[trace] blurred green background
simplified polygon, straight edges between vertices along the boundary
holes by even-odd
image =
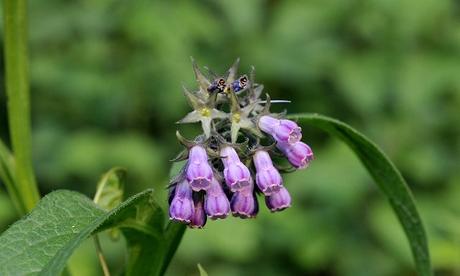
[[[75,189],[92,197],[100,175],[113,166],[125,166],[129,171],[128,195],[152,186],[158,190],[158,200],[165,203],[164,188],[168,180],[169,161],[181,147],[174,139],[175,124],[189,109],[181,93],[181,83],[195,87],[189,56],[194,56],[198,63],[223,73],[236,57],[241,57],[241,72],[248,72],[251,64],[257,68],[257,81],[264,84],[272,98],[293,100],[293,104],[278,107],[293,112],[317,112],[338,118],[354,126],[379,144],[400,169],[413,190],[428,232],[433,262],[437,275],[460,275],[460,2],[445,0],[398,0],[232,1],[74,0],[30,1],[30,36],[34,161],[42,195],[58,188]],[[208,223],[206,230],[188,230],[167,275],[198,275],[196,264],[201,263],[211,275],[414,275],[412,258],[401,229],[387,203],[357,159],[345,146],[316,129],[304,127],[304,140],[312,146],[317,158],[309,169],[286,176],[286,184],[293,197],[293,207],[281,213],[270,214],[264,209],[256,220],[230,219]],[[101,275],[93,245],[89,241],[74,255],[81,275]],[[105,238],[102,243],[114,274],[120,273],[124,261],[123,240],[114,243]],[[0,228],[1,232],[17,218],[3,187],[0,191]],[[6,102],[2,69],[0,100],[0,136],[7,141]],[[198,130],[197,125],[185,130]]]

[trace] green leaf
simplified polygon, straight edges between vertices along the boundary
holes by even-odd
[[[163,275],[166,271],[171,260],[179,245],[186,227],[185,225],[175,222],[169,222],[164,229],[165,219],[163,212],[159,212],[155,214],[144,214],[141,219],[143,225],[149,229],[160,229],[161,232],[155,231],[133,232],[132,229],[124,229],[122,230],[128,244],[128,260],[127,275]],[[174,165],[171,170],[171,174],[178,173],[184,162],[174,163]]]
[[[204,268],[203,268],[201,264],[197,264],[198,269],[200,274],[200,276],[208,276],[208,274]]]
[[[324,130],[340,139],[352,149],[361,161],[378,185],[380,189],[388,199],[399,220],[403,227],[409,241],[419,275],[427,276],[432,274],[427,239],[425,231],[414,201],[412,194],[403,178],[398,170],[390,160],[376,145],[363,135],[343,122],[317,114],[299,114],[295,115],[290,115],[289,118],[296,119],[300,122],[314,126]]]
[[[126,170],[124,168],[116,167],[111,169],[106,173],[102,177],[97,186],[96,193],[93,200],[97,205],[104,209],[108,211],[113,209],[117,206],[123,201],[124,193],[124,188],[126,180],[127,174]],[[110,230],[109,236],[113,240],[118,240],[120,236],[120,232],[118,228],[114,228]],[[97,236],[95,236],[95,240],[97,249],[99,252],[100,245],[99,240]]]
[[[68,259],[81,242],[93,233],[117,226],[127,228],[131,228],[135,219],[138,214],[137,209],[142,209],[147,212],[146,205],[150,205],[152,198],[153,190],[148,190],[131,197],[114,209],[108,212],[98,207],[95,203],[85,196],[76,192],[63,190],[50,193],[42,199],[29,215],[14,224],[0,236],[0,275],[59,275],[63,270]]]
[[[116,207],[122,202],[124,193],[124,186],[126,179],[126,170],[122,168],[117,167],[113,168],[103,175],[97,186],[97,190],[94,197],[94,201],[97,205],[106,210],[110,210]]]

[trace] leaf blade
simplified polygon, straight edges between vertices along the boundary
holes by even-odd
[[[143,202],[150,200],[153,190],[147,190],[130,198],[108,213],[100,208],[84,195],[72,191],[60,190],[51,193],[42,199],[34,210],[27,216],[14,224],[0,236],[0,275],[59,275],[63,270],[68,259],[81,242],[93,233],[115,226],[111,222],[120,221],[123,216],[127,216],[127,210],[131,209]]]
[[[432,275],[432,272],[427,237],[419,214],[417,210],[413,196],[406,182],[396,167],[380,148],[361,133],[341,121],[317,114],[295,114],[288,116],[291,119],[296,119],[302,122],[319,128],[327,132],[340,139],[352,149],[361,161],[377,184],[381,191],[385,194],[398,218],[403,228],[410,245],[415,262],[416,268],[419,274],[425,276]]]

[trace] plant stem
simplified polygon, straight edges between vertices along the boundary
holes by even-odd
[[[6,72],[6,88],[8,100],[8,115],[12,148],[16,163],[15,170],[17,190],[26,211],[30,211],[40,199],[32,165],[31,142],[30,104],[29,95],[29,80],[28,57],[27,39],[28,35],[27,28],[27,0],[4,0],[3,13],[4,11],[4,49]]]
[[[103,270],[104,276],[110,276],[110,272],[106,261],[104,255],[103,255],[101,246],[99,238],[97,234],[94,234],[93,237],[96,249],[97,255],[101,264]]]

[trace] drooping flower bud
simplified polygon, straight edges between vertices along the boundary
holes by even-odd
[[[204,204],[202,198],[198,200],[194,201],[194,211],[191,217],[189,227],[194,228],[203,228],[206,223],[207,219],[207,217],[204,208]]]
[[[238,191],[250,185],[251,181],[252,181],[250,171],[240,160],[237,153],[231,146],[226,146],[221,149],[220,153],[224,167],[224,177],[227,184],[231,191]]]
[[[258,125],[261,130],[269,134],[278,142],[288,143],[293,144],[299,141],[302,137],[301,128],[294,122],[290,120],[281,119],[281,120],[265,115],[260,118]]]
[[[213,177],[213,173],[208,161],[208,157],[205,149],[201,145],[196,145],[190,149],[189,155],[189,159],[187,164],[186,173],[187,180],[189,181],[191,187],[195,191],[205,190],[209,188],[211,181]]]
[[[256,216],[258,212],[258,202],[253,190],[253,185],[250,185],[242,190],[235,192],[232,197],[231,202],[231,209],[234,216],[242,218],[252,218]]]
[[[169,212],[170,219],[176,221],[185,223],[189,223],[191,219],[194,212],[194,206],[192,196],[192,190],[187,180],[184,180],[176,184],[174,196],[172,200],[170,205]]]
[[[302,169],[308,167],[309,163],[314,157],[313,153],[310,147],[306,144],[302,142],[298,142],[293,144],[285,143],[278,143],[277,146],[284,154],[288,159],[291,164],[298,169]]]
[[[225,218],[230,212],[230,204],[227,197],[224,192],[222,188],[220,183],[213,177],[210,188],[207,190],[205,198],[205,209],[208,216],[212,219]]]
[[[289,193],[286,188],[282,187],[279,191],[273,193],[269,196],[266,196],[265,201],[268,208],[273,212],[280,211],[290,207],[291,205],[291,198]]]
[[[276,168],[274,167],[271,159],[269,154],[266,151],[260,150],[255,153],[253,158],[256,169],[256,183],[259,188],[265,195],[269,195],[274,192],[279,191],[282,187],[282,179],[280,174]]]

